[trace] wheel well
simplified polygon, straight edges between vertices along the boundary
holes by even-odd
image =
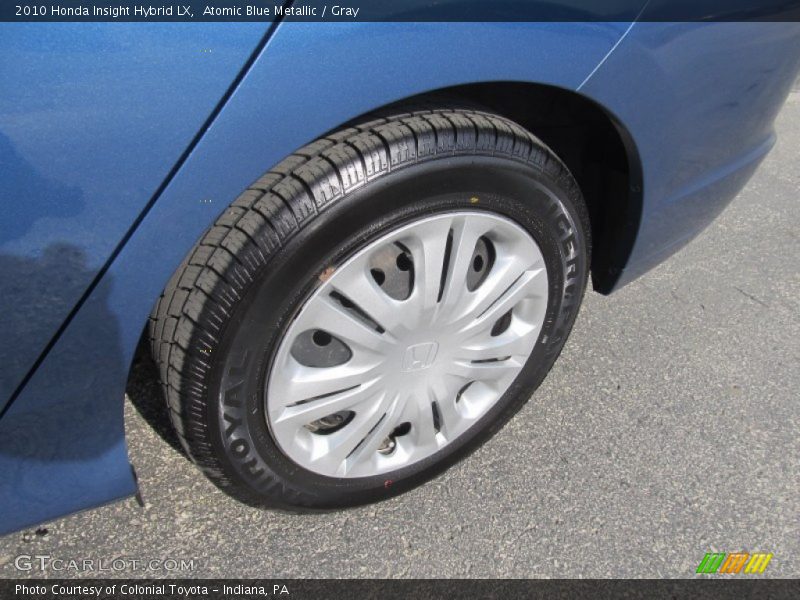
[[[408,99],[403,102],[440,102],[445,100],[478,104],[518,123],[533,133],[549,146],[566,164],[579,184],[590,213],[593,244],[591,268],[593,288],[598,292],[607,293],[612,290],[631,252],[640,221],[642,201],[642,184],[641,167],[634,142],[621,123],[597,103],[573,91],[546,85],[516,82],[488,82],[451,87]]]

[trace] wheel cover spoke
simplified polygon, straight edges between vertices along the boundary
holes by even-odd
[[[345,261],[311,294],[287,328],[277,349],[266,385],[266,417],[271,432],[281,450],[302,468],[331,477],[366,477],[390,472],[427,458],[463,435],[502,397],[526,363],[539,338],[547,307],[548,278],[540,248],[526,231],[509,219],[480,211],[462,211],[421,218],[380,237]]]
[[[296,327],[304,328],[308,330],[321,329],[345,342],[355,352],[354,345],[363,350],[371,350],[379,353],[383,351],[388,342],[386,338],[380,334],[366,322],[360,319],[330,297],[320,297],[316,302],[309,304],[308,310],[303,312],[302,318],[295,323]]]

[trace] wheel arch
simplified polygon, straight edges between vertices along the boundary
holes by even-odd
[[[377,106],[330,128],[329,134],[371,114],[422,106],[473,105],[495,112],[521,125],[546,143],[568,167],[577,181],[589,209],[592,245],[591,277],[594,291],[606,294],[612,291],[633,247],[642,211],[642,168],[635,142],[625,126],[607,109],[581,93],[551,84],[521,81],[483,81],[434,89]],[[242,191],[248,184],[242,181]]]
[[[606,294],[612,290],[632,250],[640,222],[643,202],[642,167],[633,137],[619,119],[604,107],[581,93],[557,86],[531,82],[505,81],[487,81],[436,90],[404,101],[433,101],[446,98],[479,104],[521,125],[538,137],[564,161],[578,182],[589,210],[593,245],[591,272],[593,287],[596,291]]]
[[[357,122],[372,113],[378,114],[417,107],[432,107],[452,105],[473,105],[492,111],[517,123],[541,139],[568,167],[578,182],[589,210],[593,244],[591,270],[593,289],[606,295],[612,291],[632,251],[641,220],[643,200],[643,171],[636,143],[624,124],[605,107],[579,92],[549,84],[520,81],[484,81],[435,89],[377,107],[352,119]],[[348,123],[340,123],[329,131],[335,131]]]

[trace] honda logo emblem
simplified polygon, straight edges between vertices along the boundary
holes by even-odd
[[[436,357],[438,349],[438,343],[434,342],[428,342],[409,346],[406,350],[403,361],[402,371],[413,371],[425,369],[431,366]]]

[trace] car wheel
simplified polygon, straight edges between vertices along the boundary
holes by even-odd
[[[375,501],[403,492],[439,474],[492,436],[527,400],[546,375],[567,339],[586,286],[590,246],[587,212],[578,187],[564,164],[537,138],[506,118],[475,110],[441,109],[393,114],[343,128],[295,152],[249,187],[210,228],[169,282],[150,319],[150,337],[175,427],[188,454],[221,489],[248,503],[288,508],[329,509]]]

